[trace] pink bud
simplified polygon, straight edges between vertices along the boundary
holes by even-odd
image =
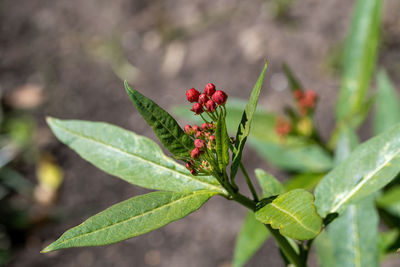
[[[207,130],[208,128],[208,124],[207,123],[203,123],[201,126],[201,127],[203,130]]]
[[[190,171],[192,175],[196,175],[197,173],[195,169],[191,169]]]
[[[203,149],[205,146],[205,141],[200,139],[196,139],[194,142],[195,147],[201,149]]]
[[[193,133],[193,128],[189,125],[185,125],[184,129],[185,133],[189,135]]]
[[[206,86],[204,91],[205,93],[206,94],[211,97],[215,92],[216,91],[215,86],[214,84],[210,83],[209,82]]]
[[[213,123],[209,123],[208,127],[211,129],[215,129],[215,125]]]
[[[220,91],[222,90],[217,90],[212,96],[212,100],[214,100],[218,105],[222,105],[225,104],[226,101],[228,97],[225,93],[226,92]]]
[[[214,111],[216,108],[216,103],[212,100],[211,99],[206,102],[206,107],[207,111],[211,112],[215,112]]]
[[[193,159],[195,159],[199,158],[200,154],[200,152],[199,147],[198,149],[197,147],[193,149],[190,154]]]
[[[191,164],[188,162],[185,164],[185,167],[189,170],[193,169],[192,168]]]
[[[197,131],[195,135],[198,139],[199,136],[200,138],[202,134],[202,131]]]
[[[192,103],[193,102],[197,102],[200,94],[195,88],[192,88],[190,89],[186,92],[187,100]]]
[[[196,113],[196,114],[200,114],[203,113],[204,110],[203,109],[202,105],[199,103],[194,103],[193,108],[190,110],[192,111]]]
[[[295,98],[295,99],[299,100],[301,97],[302,99],[303,93],[300,89],[297,89],[293,91],[293,95]]]
[[[207,95],[203,93],[201,94],[200,95],[198,100],[200,104],[204,105],[208,100],[209,99]]]
[[[209,140],[212,141],[216,140],[215,139],[215,136],[213,135],[211,136],[210,136]]]
[[[200,127],[197,125],[193,125],[192,129],[193,129],[194,132],[196,132],[200,130]]]

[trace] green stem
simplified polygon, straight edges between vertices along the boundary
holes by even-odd
[[[244,176],[245,176],[246,182],[252,194],[255,201],[258,202],[258,197],[255,189],[248,174],[243,165],[241,161],[240,164],[240,168]]]

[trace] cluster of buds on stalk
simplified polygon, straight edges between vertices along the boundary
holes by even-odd
[[[204,122],[201,126],[195,125],[186,125],[184,128],[185,133],[190,136],[194,143],[194,149],[190,153],[190,159],[186,161],[186,168],[194,175],[203,173],[210,174],[212,170],[212,161],[216,152],[215,149],[215,134],[216,124],[220,112],[226,112],[224,105],[226,103],[228,96],[223,90],[216,90],[215,85],[209,82],[205,87],[204,92],[201,93],[194,88],[189,89],[186,93],[187,100],[193,104],[192,110],[196,115],[200,115]],[[203,113],[207,114],[210,120],[209,122],[203,115]]]
[[[292,125],[289,121],[282,117],[278,117],[276,121],[275,127],[275,131],[280,137],[284,137],[288,135],[292,130]]]
[[[314,110],[316,103],[317,99],[317,95],[315,91],[311,90],[301,91],[303,90],[297,89],[293,91],[293,95],[296,101],[297,106],[301,115],[303,116]]]
[[[228,97],[225,92],[220,90],[216,90],[215,85],[211,83],[208,83],[205,88],[203,93],[201,93],[194,88],[189,89],[186,93],[187,99],[189,102],[194,103],[191,111],[195,112],[196,115],[201,114],[206,111],[207,112],[214,112],[217,108],[217,107],[226,103]]]

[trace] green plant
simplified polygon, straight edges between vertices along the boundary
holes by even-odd
[[[192,109],[201,125],[186,125],[183,130],[171,115],[151,100],[134,90],[125,81],[125,88],[135,107],[154,131],[159,140],[175,159],[167,157],[156,143],[147,138],[106,123],[48,118],[48,123],[58,139],[76,151],[80,156],[106,172],[132,184],[158,191],[128,199],[105,210],[66,232],[56,241],[45,248],[43,253],[71,247],[94,246],[110,244],[149,232],[181,218],[200,208],[208,199],[217,195],[247,207],[249,212],[239,233],[233,261],[234,266],[243,266],[270,235],[276,240],[285,263],[306,267],[311,246],[316,244],[321,266],[377,266],[381,256],[398,248],[400,211],[399,182],[396,178],[400,170],[400,106],[393,88],[385,72],[379,72],[374,129],[376,136],[360,145],[356,132],[366,117],[373,102],[367,95],[374,68],[379,37],[381,0],[358,0],[345,52],[342,84],[336,108],[337,123],[330,142],[326,142],[321,138],[313,119],[318,96],[315,92],[304,88],[287,65],[283,67],[291,88],[296,106],[286,108],[286,117],[279,117],[256,107],[267,68],[266,63],[246,103],[229,98],[222,90],[215,91],[214,84],[208,84],[202,94],[193,88],[186,93],[189,102],[194,102]],[[267,160],[294,175],[286,184],[282,184],[270,174],[259,168],[254,171],[262,192],[260,196],[241,160],[246,141]],[[243,175],[252,197],[244,195],[235,181],[239,170]],[[379,217],[392,230],[379,236],[378,229]],[[187,117],[188,109],[177,108],[177,112]],[[184,161],[185,167],[173,160]]]

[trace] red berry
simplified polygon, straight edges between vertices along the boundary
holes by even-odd
[[[198,149],[197,147],[193,149],[190,154],[193,159],[198,159],[200,155],[200,152],[199,147]]]
[[[184,129],[185,133],[191,135],[189,134],[193,134],[193,128],[189,125],[185,125]]]
[[[186,92],[187,100],[192,103],[193,102],[197,102],[200,94],[195,88],[192,88],[190,89]]]
[[[194,103],[193,108],[190,110],[192,111],[196,113],[196,114],[200,114],[203,113],[204,110],[203,109],[202,105],[199,103]]]
[[[215,112],[214,111],[216,108],[216,103],[212,100],[211,99],[206,102],[206,107],[207,111],[211,112]]]
[[[214,84],[210,83],[209,82],[206,86],[204,91],[205,93],[206,94],[211,97],[215,92],[216,91],[215,86]]]
[[[201,149],[203,149],[205,146],[205,141],[200,139],[196,139],[194,142],[195,147]]]
[[[226,101],[228,97],[225,93],[226,92],[220,91],[222,90],[217,90],[212,96],[212,100],[214,100],[218,105],[222,105],[225,104]]]
[[[202,95],[201,93],[198,99],[199,103],[203,105],[207,102],[209,98],[208,97],[206,94],[202,93]]]

